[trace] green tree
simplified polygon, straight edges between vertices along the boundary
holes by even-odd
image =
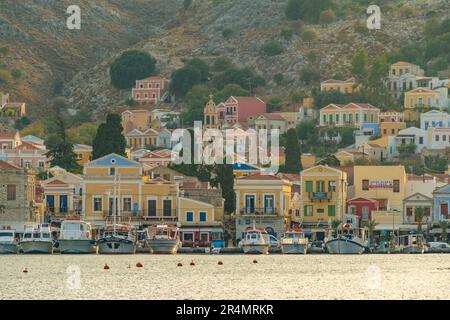
[[[183,125],[193,125],[193,121],[203,121],[203,110],[208,100],[211,93],[210,89],[205,85],[195,85],[187,94],[185,100],[187,105],[189,106],[187,110],[182,112],[181,116],[182,122],[183,120]]]
[[[340,162],[336,157],[334,154],[329,154],[324,158],[322,159],[316,164],[321,165],[336,166],[340,166]]]
[[[289,0],[286,8],[285,13],[287,18],[293,20],[303,20],[310,23],[317,23],[319,19],[320,13],[330,8],[332,4],[332,0],[319,0],[321,1],[313,0]]]
[[[93,144],[93,159],[97,159],[106,155],[113,153],[115,153],[122,156],[126,156],[125,150],[126,148],[126,142],[125,138],[122,133],[123,129],[121,122],[121,115],[111,113],[107,115],[106,122],[101,124],[97,129],[97,133],[94,139]]]
[[[169,91],[173,94],[178,98],[184,97],[189,91],[192,87],[196,85],[201,83],[202,76],[200,71],[193,68],[183,67],[183,68],[176,70],[172,72],[171,82],[169,86]]]
[[[215,165],[215,172],[217,176],[218,181],[222,191],[222,197],[225,199],[224,208],[226,214],[232,214],[235,210],[235,200],[236,198],[234,190],[234,178],[233,169],[232,165],[228,164],[221,165]]]
[[[368,75],[368,54],[366,49],[362,47],[356,52],[356,53],[353,57],[351,62],[352,68],[352,72],[355,77],[359,83],[365,83]]]
[[[222,72],[232,67],[232,63],[230,59],[226,57],[218,57],[214,62],[212,68],[213,71],[218,72]]]
[[[15,81],[16,80],[17,80],[21,78],[22,74],[21,70],[17,69],[14,68],[13,70],[12,68],[11,75]]]
[[[304,67],[300,72],[300,77],[301,81],[308,85],[309,85],[320,80],[320,75],[317,69],[312,67]]]
[[[448,221],[439,221],[439,225],[442,231],[441,234],[442,241],[447,242],[448,238],[447,236],[447,232],[449,225]]]
[[[186,62],[185,65],[186,68],[190,68],[196,70],[198,70],[200,74],[200,81],[205,82],[209,80],[209,76],[210,68],[208,64],[205,61],[198,58],[194,58]]]
[[[280,54],[283,53],[284,50],[282,45],[279,42],[272,40],[268,41],[262,46],[262,52],[267,56],[275,56]]]
[[[414,213],[415,215],[415,217],[418,221],[418,233],[421,233],[422,231],[422,220],[425,215],[425,212],[423,208],[417,207],[419,208],[416,208]]]
[[[308,43],[308,45],[312,44],[310,43],[318,39],[320,35],[318,31],[315,29],[310,27],[308,28],[304,28],[301,32],[300,36],[302,40]]]
[[[369,246],[373,245],[372,244],[373,237],[373,233],[377,225],[379,225],[379,224],[376,220],[372,219],[368,221],[367,220],[364,224],[364,227],[367,228],[369,236]]]
[[[286,140],[285,159],[286,157],[285,164],[285,172],[290,173],[299,174],[302,169],[300,158],[301,156],[300,151],[300,147],[298,139],[296,130],[292,128],[286,132]]]
[[[323,25],[326,25],[331,23],[335,21],[336,20],[336,16],[334,12],[334,11],[329,9],[321,12],[319,18],[319,23]]]
[[[265,85],[265,81],[264,78],[257,74],[253,69],[249,68],[244,68],[242,69],[233,67],[228,69],[222,73],[216,75],[213,79],[213,86],[219,90],[221,90],[228,84],[236,84],[252,93],[254,88]]]
[[[156,59],[146,52],[133,50],[125,52],[112,63],[110,67],[110,72],[111,84],[118,89],[129,89],[135,85],[136,80],[143,79],[154,74],[156,65]]]
[[[50,160],[51,166],[58,166],[65,169],[70,172],[76,173],[80,173],[82,168],[76,161],[76,156],[73,150],[73,144],[67,133],[67,124],[63,116],[63,110],[57,102],[53,104],[52,111],[53,116],[48,119],[46,129],[47,138],[45,141],[46,147],[48,151],[46,155]]]
[[[267,99],[267,106],[268,112],[280,111],[282,107],[283,103],[283,98],[278,96],[272,96]]]

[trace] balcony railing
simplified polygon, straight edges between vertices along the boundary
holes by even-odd
[[[147,221],[173,221],[178,219],[177,211],[174,209],[167,210],[161,209],[156,210],[151,211],[147,210],[143,210],[121,211],[120,213],[120,217],[129,219],[128,218]],[[112,211],[107,210],[103,212],[103,218],[114,218]]]
[[[241,215],[277,215],[278,213],[277,209],[275,208],[266,207],[264,208],[260,208],[246,207],[240,210],[240,212]]]
[[[332,196],[331,192],[309,192],[309,199],[312,200],[331,200]]]

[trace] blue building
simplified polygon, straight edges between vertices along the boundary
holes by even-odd
[[[441,187],[434,190],[433,195],[433,201],[434,211],[433,220],[436,221],[446,220],[449,219],[449,215],[450,193],[450,184]]]

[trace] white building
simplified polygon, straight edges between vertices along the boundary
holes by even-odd
[[[399,131],[397,136],[395,137],[397,146],[404,144],[414,144],[417,146],[416,153],[420,153],[423,148],[428,146],[428,136],[427,131],[420,128],[410,127]]]
[[[450,126],[450,116],[448,113],[436,110],[432,110],[425,113],[421,113],[420,116],[420,128],[426,130],[428,130],[428,128],[449,128]]]
[[[428,133],[428,142],[429,142],[427,146],[429,149],[436,149],[440,150],[445,148],[450,147],[450,128],[429,128]]]

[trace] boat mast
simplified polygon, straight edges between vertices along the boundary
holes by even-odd
[[[117,204],[118,208],[117,210],[119,218],[121,215],[120,216],[121,211],[120,213],[121,207],[121,188],[120,175],[118,175],[118,197]],[[114,223],[116,226],[116,221],[115,219]],[[115,227],[114,225],[114,227],[115,229]],[[114,229],[114,231],[116,230]]]
[[[115,170],[114,174],[114,178],[113,197],[113,232],[114,236],[116,232],[116,223],[117,205],[117,191],[116,187],[117,179],[117,173]]]

